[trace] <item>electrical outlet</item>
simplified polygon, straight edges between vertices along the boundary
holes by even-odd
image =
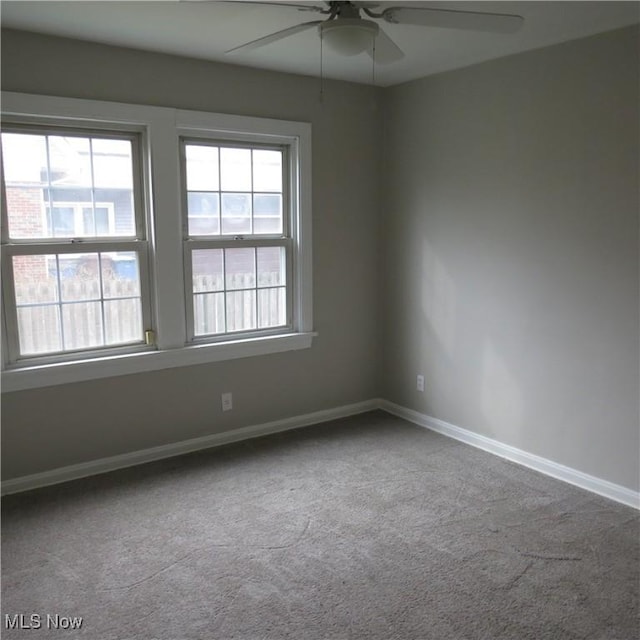
[[[228,411],[232,410],[233,406],[232,399],[232,392],[226,392],[221,395],[222,411]]]
[[[422,375],[417,375],[417,380],[416,387],[417,391],[422,392],[424,392],[424,376]]]

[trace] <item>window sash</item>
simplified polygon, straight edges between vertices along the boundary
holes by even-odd
[[[293,245],[291,239],[281,238],[276,240],[265,239],[253,240],[244,239],[236,241],[228,239],[216,241],[204,240],[189,240],[185,241],[184,262],[185,286],[186,297],[185,312],[187,324],[187,343],[213,343],[245,338],[251,338],[290,332],[294,329],[294,321],[293,298],[292,294],[294,273],[293,262]],[[285,306],[285,323],[270,327],[258,328],[259,323],[256,316],[256,327],[251,329],[228,331],[199,335],[196,332],[194,308],[194,299],[203,293],[193,291],[193,252],[197,250],[216,249],[237,249],[241,248],[256,249],[263,247],[272,247],[284,249],[286,266],[285,271],[285,283],[283,287],[286,293]],[[212,293],[222,293],[225,297],[225,316],[227,301],[226,294],[242,290],[227,288],[225,277],[223,289]],[[259,291],[273,287],[259,287],[256,274],[256,283],[248,291]]]
[[[196,137],[180,137],[180,176],[183,238],[187,239],[202,238],[210,239],[217,238],[223,239],[236,237],[243,238],[290,237],[296,212],[292,211],[293,199],[291,178],[293,158],[288,144],[271,144],[255,140],[251,141],[251,136],[248,134],[241,139],[236,138]],[[272,194],[282,196],[282,231],[278,233],[222,233],[223,214],[221,201],[224,194],[245,194],[252,197],[256,194],[261,195],[271,195],[271,193],[259,189],[255,190],[238,189],[238,190],[223,189],[221,182],[221,166],[218,164],[218,189],[209,192],[220,195],[218,218],[220,222],[219,234],[189,234],[188,197],[186,147],[190,145],[218,148],[227,148],[266,151],[279,151],[282,155],[282,173],[281,178],[282,190]],[[253,227],[255,216],[252,212],[251,217]]]
[[[144,158],[142,154],[143,138],[142,132],[136,129],[129,131],[125,129],[118,131],[114,130],[113,125],[103,123],[101,128],[98,123],[93,123],[87,128],[63,126],[52,126],[45,124],[15,122],[10,119],[2,124],[2,133],[13,133],[31,135],[76,137],[112,140],[126,140],[131,143],[132,159],[132,179],[134,219],[134,235],[121,237],[132,239],[144,240],[147,236],[146,231],[145,201]],[[2,231],[2,243],[35,243],[48,242],[57,239],[50,237],[28,238],[10,238],[6,197],[6,189],[3,170],[2,195],[3,200]],[[119,236],[82,236],[83,241],[95,239],[111,239]],[[62,205],[63,201],[57,202],[49,201],[48,205],[52,207]],[[98,207],[101,203],[96,199],[93,204]],[[92,185],[90,190],[94,191],[96,187]],[[0,144],[0,156],[2,156],[2,148]],[[42,188],[47,190],[51,188],[47,186]]]
[[[4,294],[11,303],[4,306],[7,337],[8,363],[14,365],[27,363],[40,364],[96,355],[116,354],[128,351],[148,350],[153,347],[146,344],[143,331],[152,326],[149,284],[149,248],[146,242],[133,241],[129,242],[122,241],[114,243],[98,242],[69,245],[49,243],[46,247],[35,245],[8,245],[3,248],[2,265],[2,272],[4,284]],[[13,258],[23,256],[43,256],[52,255],[67,256],[121,252],[134,253],[137,257],[139,296],[126,296],[132,299],[140,299],[141,311],[142,334],[138,340],[90,347],[69,348],[41,353],[21,354],[18,309],[29,306],[17,303]],[[102,287],[105,283],[100,275],[100,296],[86,301],[100,303],[102,318],[104,324],[104,305],[119,300],[117,296],[105,296]],[[34,303],[35,306],[55,306],[61,308],[66,305],[85,302],[82,300],[62,300],[62,292],[58,290],[57,299],[43,304]],[[102,332],[106,331],[106,327],[102,326]]]

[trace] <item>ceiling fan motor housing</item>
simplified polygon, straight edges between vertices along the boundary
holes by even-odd
[[[295,8],[299,10],[314,11],[329,17],[324,20],[315,20],[301,23],[251,41],[228,50],[227,54],[246,53],[317,26],[320,39],[341,56],[353,56],[366,51],[377,63],[386,64],[396,62],[404,57],[403,52],[377,23],[362,17],[362,13],[371,18],[392,24],[473,30],[500,33],[513,33],[522,27],[523,17],[516,15],[465,11],[450,9],[439,9],[392,4],[380,12],[373,11],[379,6],[377,2],[340,0],[329,0],[324,3],[326,7],[309,3],[299,4],[272,0],[258,2],[254,4]],[[243,0],[247,4],[253,4],[252,0]],[[241,5],[237,0],[228,0]]]
[[[378,23],[360,18],[338,18],[324,22],[318,26],[320,36],[333,50],[342,55],[346,56],[350,56],[358,54],[370,48],[379,31]]]

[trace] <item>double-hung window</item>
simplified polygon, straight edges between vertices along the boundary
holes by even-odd
[[[7,125],[1,134],[4,183],[4,224],[6,239],[4,247],[5,319],[8,330],[7,350],[9,362],[27,364],[30,360],[66,356],[78,357],[87,352],[111,351],[145,345],[145,328],[150,322],[147,258],[148,254],[143,211],[139,136],[135,134],[95,130]]]
[[[186,139],[182,141],[183,209],[185,213],[185,271],[190,300],[187,305],[189,337],[194,340],[223,340],[235,335],[263,335],[292,328],[292,287],[287,285],[291,280],[292,247],[291,230],[295,222],[291,213],[288,169],[290,165],[287,147],[233,142]]]
[[[308,348],[312,342],[310,125],[304,123],[154,107],[3,92],[1,145],[2,209],[2,390],[7,391]]]

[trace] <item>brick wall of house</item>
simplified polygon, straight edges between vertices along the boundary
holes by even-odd
[[[14,187],[8,186],[6,190],[7,208],[9,223],[9,231],[12,238],[31,238],[41,236],[43,232],[43,219],[42,188],[22,186]],[[16,282],[37,282],[47,277],[47,259],[43,256],[21,256],[13,262]]]

